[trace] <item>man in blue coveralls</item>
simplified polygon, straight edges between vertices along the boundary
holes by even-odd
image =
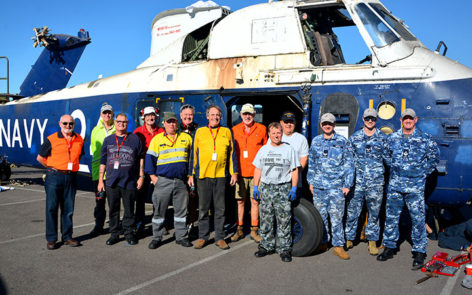
[[[309,153],[309,158],[307,179],[312,193],[314,205],[319,212],[323,220],[325,227],[322,243],[318,251],[326,251],[328,242],[330,238],[329,231],[328,216],[331,222],[332,244],[334,248],[334,254],[340,258],[346,260],[350,258],[348,254],[343,247],[345,242],[344,238],[343,219],[345,207],[345,199],[353,183],[354,173],[353,156],[350,142],[344,137],[338,134],[334,131],[335,123],[335,117],[330,113],[325,113],[320,120],[320,125],[323,133],[313,138]]]
[[[365,232],[368,241],[368,250],[371,255],[378,255],[378,249],[376,243],[378,241],[380,229],[379,224],[379,214],[383,196],[384,172],[385,171],[383,162],[387,148],[386,143],[387,136],[382,132],[376,128],[377,112],[374,108],[369,108],[364,111],[363,116],[364,126],[350,137],[354,157],[355,171],[355,186],[354,193],[347,206],[347,214],[345,231],[346,237],[346,249],[352,248],[357,231],[358,220],[365,200],[368,211],[368,220]]]
[[[413,244],[412,252],[413,256],[412,270],[420,269],[423,265],[426,255],[427,239],[425,225],[425,206],[424,193],[426,177],[433,172],[439,161],[439,149],[430,135],[423,132],[415,126],[418,120],[414,109],[406,108],[401,115],[402,129],[391,134],[387,139],[388,151],[389,156],[386,161],[390,167],[390,177],[387,196],[385,229],[383,235],[383,244],[386,248],[376,259],[380,261],[385,261],[393,257],[396,252],[399,235],[399,218],[405,202],[407,206],[412,220],[412,231],[411,236]]]

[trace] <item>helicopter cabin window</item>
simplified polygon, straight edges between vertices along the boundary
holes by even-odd
[[[334,6],[299,9],[299,14],[301,25],[305,38],[306,44],[310,51],[310,60],[313,65],[318,66],[328,66],[342,64],[349,64],[362,63],[370,60],[370,51],[363,40],[349,14],[343,5],[339,4]],[[340,43],[342,41],[342,50]]]

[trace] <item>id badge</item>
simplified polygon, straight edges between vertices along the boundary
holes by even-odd
[[[243,158],[248,158],[248,151],[246,150],[244,151],[243,152]]]
[[[113,168],[115,169],[119,169],[119,165],[120,165],[119,161],[115,160],[117,161],[114,161],[114,165]]]
[[[71,171],[73,168],[73,163],[71,162],[69,162],[67,166],[67,170]]]
[[[212,156],[212,161],[216,161],[217,159],[217,153],[213,153]]]

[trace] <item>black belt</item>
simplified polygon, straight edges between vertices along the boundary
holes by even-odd
[[[69,175],[70,174],[74,174],[78,173],[75,171],[65,170],[61,170],[49,167],[49,168],[46,169],[50,171],[58,172]]]

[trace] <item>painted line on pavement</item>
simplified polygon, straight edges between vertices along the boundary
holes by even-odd
[[[9,240],[4,241],[0,241],[0,245],[5,244],[12,243],[18,241],[22,241],[28,239],[44,236],[46,234],[44,233],[38,233],[40,234],[36,234],[23,237]],[[83,225],[74,226],[73,229],[76,229],[89,226],[95,225],[95,222],[91,222],[93,223],[81,224]],[[150,213],[152,213],[152,211],[145,211],[145,214]],[[108,222],[109,221],[108,219],[104,222]]]
[[[457,280],[460,273],[462,273],[462,266],[461,266],[454,276],[450,277],[447,281],[440,294],[441,295],[450,295],[452,292]]]
[[[33,200],[23,201],[10,203],[0,204],[0,208],[2,206],[14,205],[28,203],[42,201],[47,200],[44,198],[40,198],[42,199],[37,199]]]
[[[193,268],[206,263],[215,259],[221,256],[226,255],[241,248],[254,243],[253,241],[249,240],[242,244],[230,248],[229,250],[223,251],[198,261],[176,270],[157,277],[148,281],[144,282],[140,284],[123,291],[115,294],[117,295],[122,295],[129,294],[133,292],[153,284],[171,277]]]
[[[45,190],[33,189],[32,189],[21,187],[11,186],[14,187],[14,190],[22,190],[31,191],[45,193]]]

